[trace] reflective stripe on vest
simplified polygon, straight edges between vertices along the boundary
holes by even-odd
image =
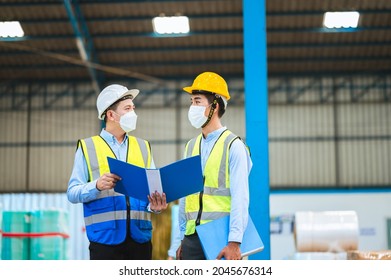
[[[89,238],[93,236],[97,238],[97,234],[92,232],[92,228],[98,227],[100,223],[115,221],[126,220],[126,202],[123,194],[117,193],[113,189],[101,191],[96,200],[84,204],[84,218],[87,231]],[[86,160],[89,176],[89,181],[96,180],[105,173],[110,172],[108,164],[107,157],[117,158],[114,153],[104,139],[100,136],[94,136],[90,138],[81,140],[77,143],[81,147]],[[127,162],[137,166],[149,168],[151,163],[151,154],[149,144],[147,141],[132,136],[128,136]],[[149,212],[145,211],[139,211],[139,209],[131,209],[130,214],[130,219],[135,220],[151,222],[151,216]],[[101,207],[106,203],[115,204],[115,207]],[[126,234],[126,228],[122,229]],[[94,209],[98,209],[96,212]]]
[[[238,137],[228,130],[224,130],[219,137],[214,146],[206,162],[204,169],[204,189],[202,197],[202,210],[200,224],[228,215],[231,207],[230,183],[229,176],[229,150],[232,142]],[[186,197],[185,201],[186,229],[185,235],[189,235],[195,232],[195,222],[199,214],[200,208],[200,194],[194,194]],[[186,146],[185,153],[186,157],[194,156],[200,154],[201,134],[199,136],[190,140]]]
[[[126,219],[126,210],[122,210],[124,211],[120,211],[108,212],[104,213],[95,215],[94,216],[94,222],[98,223],[105,222],[111,220],[112,216],[116,215],[115,219],[119,220],[124,219]],[[149,212],[139,211],[133,211],[132,210],[130,219],[145,220],[151,220],[151,215]],[[93,224],[93,217],[91,216],[90,216],[85,218],[85,226],[88,226]]]

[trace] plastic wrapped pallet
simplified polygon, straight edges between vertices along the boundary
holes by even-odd
[[[311,211],[307,212],[295,212],[295,225],[294,230],[295,244],[298,252],[344,252],[358,249],[358,239],[359,233],[358,218],[355,211],[332,211],[314,212]]]
[[[68,237],[69,228],[68,219],[68,213],[62,210],[40,210],[32,212],[31,225],[31,252],[30,252],[32,260],[63,260],[67,259]]]
[[[334,253],[332,252],[301,252],[303,253],[297,252],[289,259],[296,260],[346,260],[347,258],[347,253],[345,252]]]
[[[29,236],[30,228],[30,212],[22,211],[3,211],[3,218],[2,225],[3,229],[2,244],[2,260],[28,260],[29,258],[30,240]]]

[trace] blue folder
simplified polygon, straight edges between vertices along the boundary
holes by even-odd
[[[120,176],[121,180],[117,182],[114,191],[148,202],[147,196],[155,190],[166,193],[166,202],[168,203],[191,194],[199,192],[203,190],[203,177],[200,156],[195,156],[177,161],[158,169],[149,169],[143,168],[112,158],[108,157],[108,161],[110,172]]]
[[[212,260],[216,259],[221,250],[228,244],[229,224],[230,216],[225,216],[207,223],[196,226],[196,230],[198,235],[201,242],[202,247],[207,260]],[[262,241],[250,216],[249,215],[248,223],[247,227],[243,236],[242,242],[240,248],[242,257],[245,257],[254,254],[263,250],[264,249],[264,245]]]

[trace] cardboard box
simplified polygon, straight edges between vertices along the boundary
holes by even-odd
[[[361,251],[355,250],[357,251],[348,251],[347,254],[347,260],[391,260],[391,250],[375,251]]]

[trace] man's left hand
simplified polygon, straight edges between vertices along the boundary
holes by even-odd
[[[148,194],[148,199],[150,204],[150,208],[153,212],[157,212],[158,213],[166,209],[168,205],[166,201],[166,196],[164,192],[161,194],[157,192],[150,194],[149,196]]]

